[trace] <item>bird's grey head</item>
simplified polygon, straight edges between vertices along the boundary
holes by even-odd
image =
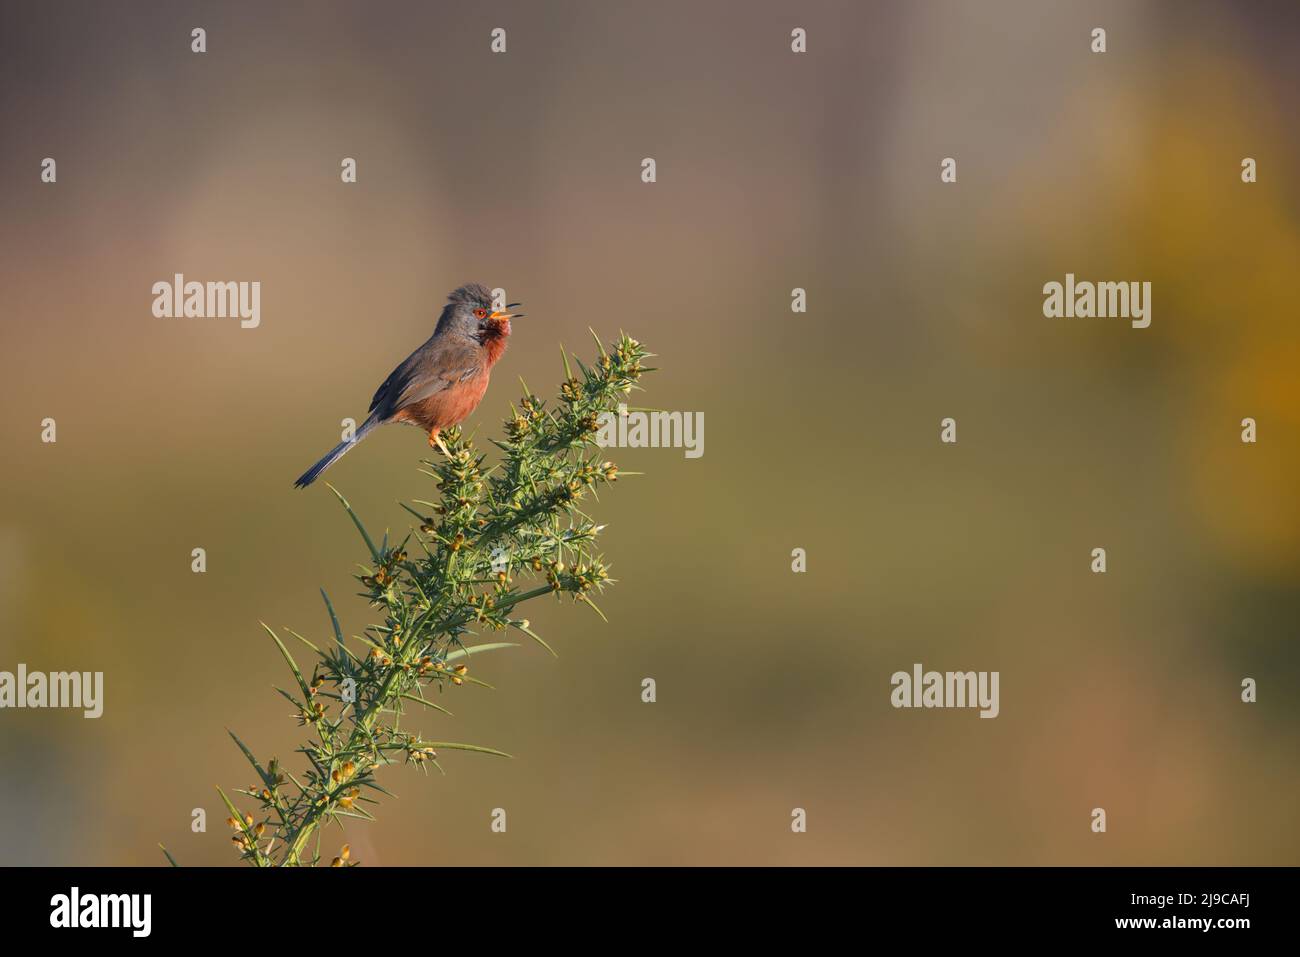
[[[512,303],[499,310],[494,308],[492,292],[480,283],[469,283],[451,291],[436,328],[435,335],[447,332],[482,342],[485,337],[491,337],[503,333],[508,334],[509,320],[520,316],[511,314],[507,311],[520,303]]]

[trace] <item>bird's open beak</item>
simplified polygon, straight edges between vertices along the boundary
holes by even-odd
[[[525,314],[512,314],[507,311],[493,311],[488,318],[500,322],[524,317]],[[507,304],[505,308],[507,310],[520,306],[520,302]]]

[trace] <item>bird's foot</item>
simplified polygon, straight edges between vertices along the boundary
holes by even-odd
[[[439,430],[431,430],[429,437],[429,446],[439,448],[445,456],[450,457],[451,454],[444,443],[439,434]]]

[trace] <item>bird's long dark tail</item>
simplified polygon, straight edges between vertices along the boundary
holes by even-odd
[[[357,430],[352,439],[341,442],[294,482],[295,487],[302,488],[311,484],[324,471],[347,452],[379,424],[379,420],[372,414]]]

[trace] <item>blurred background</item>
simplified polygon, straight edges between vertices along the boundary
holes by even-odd
[[[455,688],[452,717],[420,716],[431,736],[501,747],[516,759],[446,753],[446,777],[393,767],[377,824],[329,835],[365,864],[1297,864],[1300,589],[1300,327],[1297,322],[1300,13],[1293,3],[893,2],[4,4],[0,19],[0,269],[7,308],[0,326],[0,669],[104,671],[105,715],[92,722],[71,711],[0,711],[0,862],[161,865],[160,840],[186,865],[234,862],[214,785],[244,787],[251,773],[224,730],[287,762],[303,736],[272,686],[289,680],[258,620],[323,640],[330,628],[316,589],[327,588],[350,635],[373,620],[350,578],[365,549],[327,488],[291,489],[395,364],[427,337],[448,290],[470,279],[505,288],[527,311],[471,425],[495,435],[522,378],[545,396],[561,381],[560,345],[584,355],[625,328],[659,355],[644,403],[705,414],[705,455],[688,461],[679,449],[613,450],[629,477],[597,506],[618,584],[602,602],[611,624],[570,605],[537,604],[528,615],[562,657],[528,646],[478,658],[474,673],[498,689]],[[329,473],[373,530],[408,528],[398,501],[429,496],[415,430],[383,429]],[[891,708],[889,676],[917,662],[938,670],[1000,670],[1001,716]],[[1152,282],[1153,325],[1042,317],[1043,283],[1079,279]],[[186,279],[261,281],[261,323],[153,318],[153,282]],[[958,419],[958,445],[938,442],[944,416]],[[489,31],[507,29],[508,54],[489,53]],[[1259,444],[1240,443],[1244,416],[1259,421]],[[957,158],[958,183],[940,184],[939,162]],[[340,183],[341,158],[357,159],[358,183]],[[1259,703],[1240,702],[1242,678],[1258,680]],[[792,288],[808,289],[808,313],[790,312]],[[1108,574],[1088,572],[1097,546],[1108,549]],[[658,183],[641,183],[641,158],[657,159]],[[1108,810],[1108,833],[1089,831],[1094,806]],[[808,833],[791,834],[792,808],[807,809]],[[189,51],[193,27],[207,29],[207,54]],[[792,28],[807,30],[808,53],[790,53]],[[1240,182],[1245,156],[1258,160],[1258,184]],[[57,185],[39,181],[45,156],[57,159]],[[1107,29],[1108,53],[1089,52],[1095,26]],[[208,834],[190,832],[194,807],[208,811]],[[57,444],[39,441],[43,418],[57,419]],[[208,572],[190,572],[192,548],[207,549]],[[488,829],[494,807],[507,809],[508,833]],[[645,676],[658,680],[658,703],[639,700]],[[807,574],[791,573],[793,548],[808,550]]]

